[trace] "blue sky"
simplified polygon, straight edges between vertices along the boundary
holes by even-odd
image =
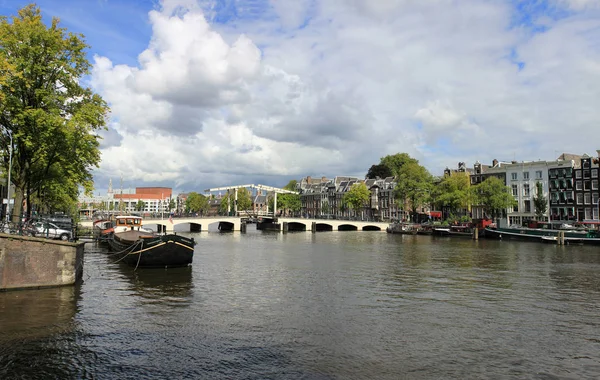
[[[86,36],[94,69],[88,81],[111,105],[112,112],[103,144],[103,164],[94,172],[98,189],[105,189],[109,178],[125,177],[126,186],[157,185],[187,191],[215,186],[257,182],[280,186],[304,176],[364,175],[383,155],[406,151],[421,161],[434,175],[463,161],[470,165],[508,157],[520,160],[554,159],[558,152],[595,154],[600,90],[600,2],[596,0],[434,0],[423,2],[400,0],[221,0],[38,0],[45,17],[58,16],[65,27]],[[0,13],[11,15],[27,1],[0,0]],[[566,130],[578,130],[578,135],[564,138]]]

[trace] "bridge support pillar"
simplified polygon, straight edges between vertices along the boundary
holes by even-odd
[[[288,226],[288,222],[283,222],[282,225],[282,231],[283,233],[287,233],[289,228]]]
[[[247,224],[245,223],[241,223],[240,226],[240,232],[242,233],[246,233],[247,231]]]
[[[317,223],[316,222],[312,222],[311,228],[311,232],[314,233],[315,233],[317,228],[316,227]]]

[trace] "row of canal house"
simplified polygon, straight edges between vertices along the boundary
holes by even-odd
[[[402,212],[399,208],[393,193],[396,183],[393,177],[362,180],[357,177],[340,176],[330,179],[325,177],[315,178],[308,176],[298,181],[296,189],[300,194],[301,204],[301,215],[305,217],[346,219],[353,218],[368,220],[388,220],[402,217]],[[364,182],[371,194],[367,205],[361,210],[356,211],[348,208],[342,201],[343,197],[355,183]]]
[[[470,174],[471,185],[476,185],[490,176],[495,176],[505,182],[517,202],[516,206],[503,212],[501,223],[507,223],[511,225],[522,225],[531,220],[537,220],[534,199],[537,194],[537,183],[541,183],[543,195],[547,202],[547,209],[542,219],[547,221],[562,222],[600,222],[599,185],[599,173],[600,149],[597,157],[592,157],[586,154],[578,155],[563,153],[556,160],[548,161],[500,162],[495,159],[490,167],[477,162]],[[482,208],[478,206],[472,206],[472,218],[481,218],[485,216]]]

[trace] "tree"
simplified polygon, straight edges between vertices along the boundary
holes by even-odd
[[[176,203],[175,199],[171,198],[168,205],[169,212],[170,212],[175,209],[176,209]]]
[[[143,211],[145,208],[145,202],[142,200],[138,200],[137,205],[136,203],[135,210],[138,211]]]
[[[251,193],[245,188],[237,188],[237,209],[238,213],[244,211],[247,213],[252,207],[253,202],[251,197]],[[221,214],[227,214],[229,210],[228,209],[229,205],[232,213],[235,209],[235,205],[236,203],[234,190],[230,190],[226,195],[222,197],[220,205],[219,210]]]
[[[368,179],[374,179],[378,177],[381,178],[385,178],[389,177],[393,175],[392,172],[389,167],[383,164],[378,164],[376,165],[372,165],[369,169],[367,173],[365,178]]]
[[[86,87],[81,86],[80,79],[89,73],[90,64],[86,57],[86,46],[82,35],[67,33],[66,29],[59,27],[59,20],[55,17],[48,28],[43,22],[40,10],[34,5],[27,5],[10,21],[5,17],[0,17],[0,116],[0,125],[4,126],[0,136],[0,148],[5,171],[9,170],[9,147],[12,135],[13,157],[11,175],[11,182],[16,188],[14,215],[21,215],[22,199],[26,201],[28,217],[32,209],[32,200],[39,202],[47,209],[66,208],[76,205],[79,188],[89,193],[93,188],[91,169],[98,166],[100,158],[98,129],[104,128],[108,107],[102,98]],[[11,75],[7,75],[7,70],[12,70]]]
[[[547,200],[543,193],[543,187],[542,183],[538,181],[536,184],[536,194],[533,200],[534,205],[535,209],[536,218],[539,220],[543,218],[547,211],[548,207]]]
[[[492,176],[472,188],[474,197],[475,203],[482,206],[486,214],[491,215],[492,219],[496,218],[500,211],[516,205],[517,203],[513,196],[509,187],[499,178]]]
[[[413,219],[415,218],[419,207],[429,198],[429,193],[432,186],[432,177],[425,167],[421,166],[416,160],[408,161],[401,166],[397,173],[396,177],[397,183],[393,193],[402,206],[402,210],[408,204],[410,208]]]
[[[331,208],[328,200],[324,200],[321,204],[321,210],[324,215],[329,215]]]
[[[196,192],[189,193],[185,203],[187,213],[188,212],[200,212],[201,214],[207,211],[209,207],[208,198],[203,195]]]
[[[470,189],[470,177],[467,175],[456,174],[444,177],[437,187],[438,192],[436,195],[436,202],[440,205],[449,209],[451,213],[455,214],[460,211],[467,209],[470,205],[471,196]]]
[[[392,175],[397,177],[401,174],[401,170],[405,165],[410,164],[418,164],[418,160],[411,157],[406,153],[397,153],[399,154],[389,155],[381,158],[380,164],[388,168]]]
[[[278,210],[284,210],[284,214],[287,209],[293,213],[298,213],[301,209],[301,200],[299,194],[283,193],[277,195],[277,206]],[[290,191],[296,191],[297,180],[290,180],[287,185],[282,188]],[[269,206],[272,210],[273,205]]]
[[[357,213],[368,201],[370,196],[370,192],[364,182],[360,182],[352,185],[348,191],[344,194],[343,199],[343,203],[347,204],[351,208]]]

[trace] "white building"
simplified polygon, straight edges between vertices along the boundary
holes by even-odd
[[[548,173],[550,168],[565,167],[572,167],[574,162],[566,160],[557,160],[553,161],[541,161],[515,162],[504,164],[506,172],[506,184],[511,190],[512,194],[517,202],[516,207],[507,210],[508,225],[521,225],[527,221],[537,219],[534,200],[537,194],[537,183],[542,183],[542,192],[547,204],[546,209],[541,220],[547,222],[550,209],[549,182]]]

